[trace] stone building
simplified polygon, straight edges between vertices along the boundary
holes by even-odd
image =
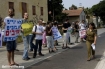
[[[82,10],[84,9],[77,8],[79,9],[74,10],[76,9],[70,10],[63,10],[62,12],[67,14],[67,18],[71,21],[70,22],[80,21],[85,20],[86,22],[86,15],[84,11]]]
[[[14,8],[15,10],[15,14],[14,18],[19,18],[19,19],[23,18],[23,14],[26,12],[30,13],[29,14],[29,20],[33,20],[37,15],[37,19],[41,18],[42,19],[45,21],[48,21],[48,13],[47,4],[47,0],[0,0],[0,16],[3,18],[7,16],[8,14],[8,9],[10,8]]]

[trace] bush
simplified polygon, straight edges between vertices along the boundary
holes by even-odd
[[[23,42],[22,37],[23,36],[18,36],[17,41],[16,39],[17,43],[19,43]]]

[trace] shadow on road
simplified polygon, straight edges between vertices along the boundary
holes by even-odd
[[[45,60],[44,60],[40,62],[35,64],[34,66],[38,66],[42,64],[43,62],[47,62],[47,63],[51,61],[47,59]]]
[[[82,46],[75,46],[77,47],[72,47],[72,49],[82,49],[84,47]]]

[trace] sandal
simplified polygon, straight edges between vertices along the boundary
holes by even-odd
[[[15,63],[14,63],[10,65],[14,65],[19,66],[19,64]]]
[[[91,61],[91,59],[87,59],[87,61]]]

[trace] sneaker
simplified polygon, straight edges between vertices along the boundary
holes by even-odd
[[[36,55],[33,55],[33,58],[36,58]]]
[[[66,47],[62,47],[62,49],[66,49]]]
[[[50,49],[49,52],[50,53],[51,53]]]
[[[50,52],[55,53],[55,51],[53,50]]]
[[[71,48],[67,46],[66,48],[70,49]]]
[[[15,51],[19,51],[17,48]]]
[[[30,52],[34,51],[32,50],[34,49],[30,49]]]
[[[27,61],[31,59],[29,58],[23,58],[23,60]]]
[[[32,59],[30,58],[28,57],[28,59]]]
[[[40,56],[44,56],[44,54],[40,53],[39,54]]]

